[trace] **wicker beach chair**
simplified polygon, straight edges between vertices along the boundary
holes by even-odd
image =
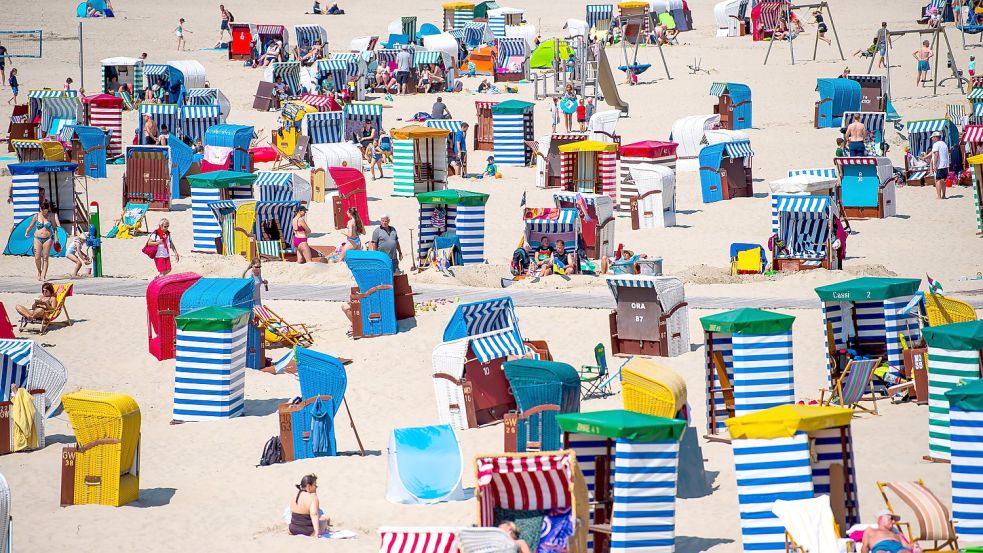
[[[380,251],[353,250],[346,253],[345,260],[355,279],[357,288],[352,290],[352,305],[358,304],[360,326],[353,327],[353,336],[358,337],[368,337],[397,333],[392,263],[388,255]]]
[[[925,308],[929,326],[939,326],[959,322],[973,321],[977,320],[975,309],[968,303],[938,294],[932,293],[925,293]]]
[[[873,376],[873,372],[880,364],[881,358],[874,359],[851,360],[843,372],[830,388],[821,390],[820,403],[824,405],[838,405],[842,407],[858,408],[876,415],[877,411],[876,397],[871,388],[871,383]],[[860,405],[860,401],[873,401],[873,409],[867,409]],[[825,394],[829,394],[828,400]]]
[[[622,393],[626,410],[673,419],[686,402],[686,383],[678,374],[667,368],[641,357],[633,357],[622,368]]]
[[[331,400],[332,435],[330,439],[334,441],[333,422],[342,406],[344,406],[362,455],[366,454],[344,396],[347,386],[347,375],[342,362],[334,357],[302,347],[296,347],[294,351],[298,378],[300,380],[301,396],[303,400],[319,397],[329,396]]]
[[[902,520],[896,524],[904,530],[910,542],[933,542],[931,549],[922,543],[923,553],[947,550],[958,551],[958,538],[949,510],[925,485],[922,479],[914,481],[906,482],[877,482],[878,488],[885,502],[885,506],[893,513],[900,516],[891,503],[887,494],[888,489],[904,502],[914,513],[918,527],[918,535],[913,534],[911,523]]]
[[[27,379],[24,387],[30,390],[44,390],[44,405],[42,411],[45,417],[53,416],[61,405],[62,393],[67,383],[68,376],[66,367],[38,344],[34,343],[31,351],[31,355],[28,367]]]
[[[62,505],[96,504],[118,506],[137,500],[139,496],[139,452],[141,415],[139,407],[133,398],[123,394],[86,390],[80,390],[61,397],[70,421],[75,432],[77,445],[64,448],[62,472]]]

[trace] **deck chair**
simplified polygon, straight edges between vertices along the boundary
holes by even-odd
[[[148,203],[140,203],[128,202],[124,208],[119,218],[114,223],[114,227],[107,233],[107,237],[113,238],[128,239],[134,237],[141,227],[146,228],[147,226],[146,214],[150,206]]]
[[[122,99],[124,108],[126,110],[137,110],[136,104],[128,92],[118,91],[114,94],[118,97]]]
[[[610,389],[610,383],[607,378],[608,374],[608,368],[606,360],[605,348],[602,343],[598,343],[594,348],[594,352],[596,365],[582,365],[580,372],[581,391],[582,399],[587,399],[595,396],[606,397],[611,394]]]
[[[73,287],[72,283],[66,284],[54,284],[56,305],[45,315],[39,319],[30,319],[22,317],[20,323],[20,329],[22,332],[30,325],[39,325],[39,334],[45,334],[52,324],[59,324],[71,326],[73,323],[67,310],[66,302],[66,298],[72,295]],[[60,321],[56,320],[64,313],[66,321]]]
[[[720,385],[720,389],[710,389],[710,400],[713,401],[717,391],[722,395],[728,418],[735,417],[735,409],[734,390],[727,371],[723,356],[720,352],[714,352],[712,358],[716,374]],[[711,416],[716,419],[715,411],[711,409]],[[714,420],[711,427],[716,429],[716,420]]]
[[[2,302],[0,302],[0,339],[15,339],[16,337],[13,331],[14,326],[10,321],[5,308]]]
[[[310,332],[304,324],[291,324],[267,307],[262,305],[256,305],[253,309],[254,320],[258,328],[264,332],[264,339],[268,345],[279,344],[288,347],[312,347],[313,339]]]
[[[837,404],[841,407],[847,407],[858,408],[877,415],[876,397],[871,388],[871,384],[874,369],[880,365],[881,358],[860,360],[854,359],[849,362],[840,376],[830,388],[821,390],[820,403],[824,405],[832,405]],[[866,409],[858,403],[864,400],[869,400],[873,402],[873,409]],[[829,399],[825,399],[826,392],[830,394]],[[869,394],[868,398],[863,396]]]
[[[307,167],[306,159],[309,146],[310,138],[304,134],[297,137],[293,153],[285,155],[283,151],[277,150],[278,155],[273,167],[274,171],[282,169],[287,169],[294,168],[302,170]]]
[[[934,542],[933,548],[929,548],[922,544],[924,553],[929,553],[946,550],[958,551],[958,540],[955,528],[948,509],[925,485],[922,479],[906,482],[876,482],[888,510],[900,516],[891,503],[886,492],[890,490],[902,500],[913,512],[917,520],[919,531],[917,535],[912,534],[911,523],[903,521],[897,523],[898,529],[903,529],[910,542]]]
[[[959,322],[975,321],[977,318],[974,308],[969,304],[965,302],[947,297],[940,294],[930,293],[926,293],[924,302],[929,326],[937,326]]]
[[[504,532],[500,528],[482,527],[470,527],[461,529],[458,540],[460,545],[461,553],[513,553],[516,549],[515,542]]]
[[[775,501],[772,510],[785,527],[786,552],[815,553],[842,551],[853,552],[855,545],[852,540],[841,538],[830,505],[830,499],[827,494],[816,497],[789,501],[779,499]]]

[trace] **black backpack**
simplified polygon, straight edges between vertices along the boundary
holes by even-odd
[[[234,17],[231,11],[226,10],[226,12],[228,16],[228,21],[231,23],[235,21],[234,18]]]
[[[263,449],[262,455],[258,466],[268,466],[274,464],[278,464],[283,462],[283,448],[279,436],[272,436],[266,443]]]

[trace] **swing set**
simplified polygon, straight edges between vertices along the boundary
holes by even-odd
[[[620,42],[622,49],[622,64],[617,68],[621,71],[627,74],[629,81],[651,68],[651,64],[643,63],[638,63],[638,49],[641,38],[634,40],[631,64],[628,61],[628,46],[623,33]],[[650,17],[648,13],[644,14],[632,15],[626,15],[622,16],[623,29],[637,24],[638,29],[644,29],[645,18]],[[667,64],[661,42],[657,41],[660,56],[668,79],[672,80]]]
[[[883,29],[886,34],[883,39],[886,43],[885,53],[886,75],[887,96],[892,98],[891,89],[891,51],[892,47],[890,37],[900,37],[908,34],[925,35],[932,35],[930,42],[934,60],[932,70],[933,96],[938,94],[938,86],[951,79],[956,79],[961,93],[965,93],[963,83],[969,81],[961,75],[958,69],[951,45],[944,27],[928,28],[897,30]],[[940,36],[944,40],[947,52],[948,65],[953,75],[939,82],[938,77],[940,55]],[[874,62],[873,55],[869,63],[868,74],[872,71]]]
[[[795,4],[787,3],[785,9],[785,19],[789,26],[792,24],[792,12],[801,9],[818,10],[825,13],[825,17],[827,18],[835,40],[841,61],[846,61],[830,9],[826,1],[807,4]],[[789,52],[792,65],[795,65],[795,56],[794,52],[792,32],[790,30],[786,32],[786,38],[782,41],[787,41],[789,45]],[[820,32],[816,31],[812,61],[817,61],[819,37]],[[776,40],[772,39],[769,44],[764,61],[764,65],[767,65],[771,50]]]

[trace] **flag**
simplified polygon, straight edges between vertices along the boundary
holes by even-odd
[[[520,202],[520,207],[524,207],[525,206],[527,202],[526,191],[523,191],[523,193]]]
[[[588,223],[592,222],[592,218],[589,216],[586,202],[579,191],[576,195],[575,204],[580,213],[581,217],[583,218],[584,222]]]
[[[943,292],[943,287],[940,282],[933,279],[927,274],[926,275],[929,286],[929,292],[939,294]]]

